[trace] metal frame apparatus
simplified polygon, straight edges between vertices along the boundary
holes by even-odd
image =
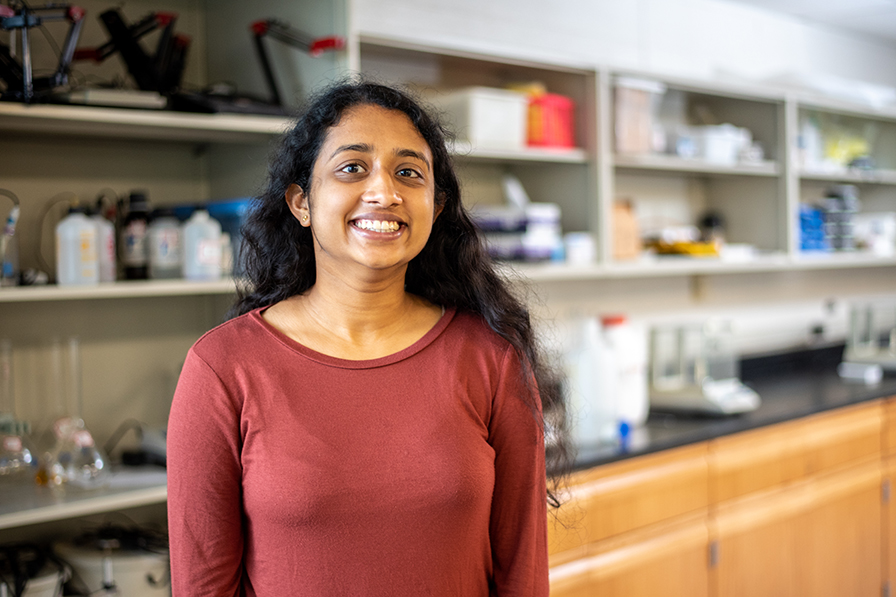
[[[331,36],[320,38],[316,38],[295,29],[283,22],[275,19],[267,19],[254,22],[250,28],[253,34],[254,45],[261,64],[270,95],[270,104],[277,106],[282,106],[282,97],[279,91],[268,54],[264,38],[269,37],[296,48],[304,50],[314,57],[325,51],[342,49],[345,45],[344,38],[337,36]]]
[[[30,103],[40,96],[51,92],[56,88],[68,83],[69,68],[73,58],[85,14],[84,10],[76,6],[65,4],[50,4],[32,8],[22,2],[11,6],[0,5],[0,30],[11,31],[12,37],[10,45],[0,43],[0,77],[7,85],[0,99],[19,101]],[[34,78],[32,64],[30,30],[42,26],[45,21],[57,21],[64,20],[71,23],[61,51],[56,71],[51,76]],[[19,31],[21,52],[21,63],[16,59],[14,33]]]

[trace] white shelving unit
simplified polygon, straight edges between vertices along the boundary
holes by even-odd
[[[235,282],[229,278],[216,281],[196,282],[181,280],[156,280],[103,283],[92,286],[71,286],[61,287],[53,285],[0,288],[0,303],[19,303],[23,302],[137,298],[175,296],[226,295],[235,293]]]
[[[131,109],[54,105],[28,105],[0,102],[0,130],[37,134],[68,135],[82,137],[111,137],[127,139],[151,139],[196,142],[224,142],[255,143],[268,139],[285,131],[289,124],[289,119],[267,116],[224,114],[197,114]]]
[[[88,491],[68,488],[64,491],[33,485],[18,485],[4,486],[0,503],[0,531],[28,525],[59,521],[67,519],[142,506],[163,504],[167,497],[165,469],[155,468],[128,469],[114,472],[109,487]]]

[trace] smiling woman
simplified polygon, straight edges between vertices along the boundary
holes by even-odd
[[[547,596],[546,487],[543,411],[558,400],[557,385],[539,357],[527,311],[498,276],[463,205],[441,126],[404,92],[377,84],[349,82],[329,87],[311,101],[272,163],[266,192],[256,200],[244,229],[244,268],[249,279],[234,308],[234,318],[203,336],[188,353],[173,403],[168,427],[169,527],[174,595],[338,595]]]

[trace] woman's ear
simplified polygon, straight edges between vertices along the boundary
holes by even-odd
[[[292,183],[287,189],[285,193],[285,199],[291,212],[303,227],[310,227],[310,211],[307,196],[298,184]]]

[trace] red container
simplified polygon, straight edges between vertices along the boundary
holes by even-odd
[[[574,114],[575,104],[570,98],[560,95],[549,93],[529,97],[528,114],[528,127],[527,142],[528,146],[545,147],[575,147],[574,126]]]

